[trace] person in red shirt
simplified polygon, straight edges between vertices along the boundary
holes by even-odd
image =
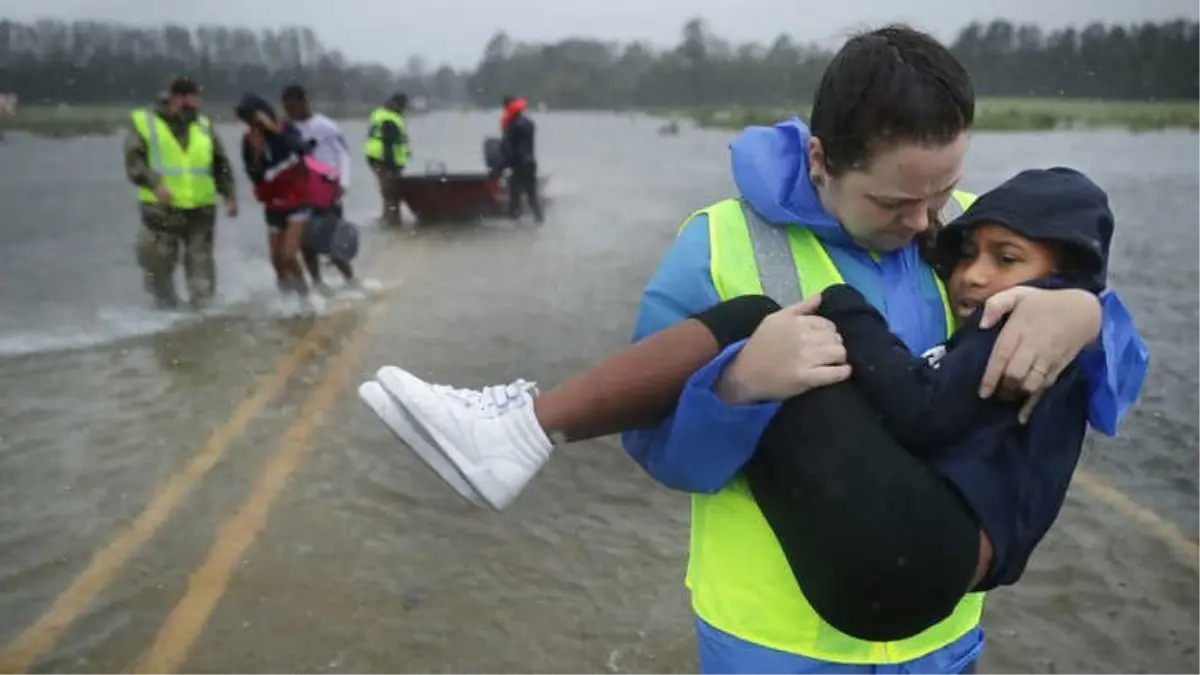
[[[521,216],[521,196],[525,197],[537,223],[541,223],[544,219],[541,203],[537,190],[537,164],[535,152],[536,125],[526,113],[527,103],[523,98],[506,96],[503,101],[504,111],[501,119],[503,164],[510,172],[508,177],[509,197],[509,217],[515,220]]]

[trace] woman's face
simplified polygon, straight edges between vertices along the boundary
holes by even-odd
[[[810,167],[822,179],[817,189],[826,210],[839,220],[851,236],[868,250],[879,252],[895,251],[906,246],[931,225],[931,217],[943,207],[958,183],[968,145],[966,133],[944,145],[905,143],[880,152],[866,169],[848,171],[835,178],[825,172],[824,155],[816,138],[810,144]]]

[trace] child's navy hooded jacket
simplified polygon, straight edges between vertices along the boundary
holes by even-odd
[[[242,141],[242,158],[247,175],[255,187],[255,196],[272,210],[288,211],[305,205],[303,176],[292,170],[299,168],[305,155],[311,150],[311,144],[305,141],[298,128],[289,121],[285,121],[275,129],[265,129],[255,117],[261,111],[277,124],[279,118],[272,106],[263,98],[254,94],[245,94],[235,109],[238,119],[263,131],[263,144],[261,151],[253,145],[249,133],[244,135]]]
[[[818,313],[832,320],[842,335],[855,382],[870,400],[894,438],[954,484],[975,513],[994,548],[993,565],[980,590],[1017,581],[1035,547],[1057,517],[1081,452],[1088,419],[1089,389],[1086,372],[1076,362],[1068,366],[1042,398],[1027,425],[1018,423],[1019,404],[980,399],[977,390],[1000,329],[979,330],[979,311],[946,344],[938,357],[916,358],[889,330],[882,316],[849,286],[834,286],[824,292]],[[1040,287],[1103,290],[1114,221],[1105,193],[1085,176],[1068,168],[1025,171],[981,197],[939,236],[939,250],[953,260],[959,254],[966,231],[982,223],[998,223],[1032,239],[1050,241],[1069,253],[1060,277],[1030,283]]]

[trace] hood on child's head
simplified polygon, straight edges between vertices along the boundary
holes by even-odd
[[[251,93],[245,93],[235,108],[235,113],[238,119],[248,124],[254,124],[254,119],[257,112],[262,112],[269,116],[273,121],[278,121],[279,118],[275,110],[267,100],[257,94]]]
[[[962,249],[964,238],[972,227],[984,224],[998,224],[1035,241],[1051,243],[1068,254],[1058,275],[1088,290],[1098,293],[1105,288],[1108,256],[1114,229],[1114,218],[1105,191],[1079,171],[1064,167],[1022,171],[996,188],[981,195],[963,214],[943,228],[937,235],[937,259],[944,266],[952,266]]]

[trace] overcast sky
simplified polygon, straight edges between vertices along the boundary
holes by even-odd
[[[1049,28],[1092,21],[1127,22],[1198,16],[1197,0],[968,0],[960,3],[943,0],[849,0],[818,2],[799,0],[479,0],[199,0],[193,3],[157,0],[0,0],[0,17],[26,20],[41,17],[112,20],[153,24],[171,21],[192,25],[202,22],[261,28],[289,23],[313,26],[325,44],[339,49],[352,59],[375,60],[400,68],[411,53],[420,53],[434,65],[445,60],[457,67],[474,67],[490,34],[501,28],[517,40],[549,41],[575,34],[619,40],[644,39],[663,46],[676,43],[683,21],[694,15],[703,16],[715,32],[734,41],[765,41],[784,31],[804,41],[836,42],[850,30],[891,20],[905,20],[949,40],[961,26],[973,20],[999,17],[1038,23]]]

